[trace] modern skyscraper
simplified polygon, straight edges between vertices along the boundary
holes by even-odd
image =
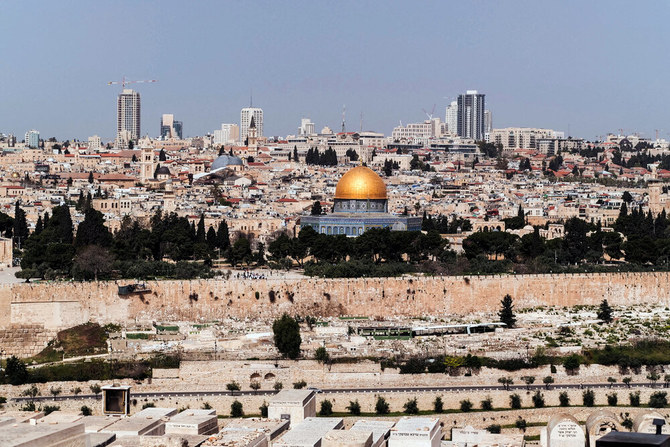
[[[477,140],[484,140],[484,127],[485,95],[477,93],[477,90],[469,90],[463,95],[459,95],[458,100],[458,121],[457,125],[458,135],[465,138],[471,138]]]
[[[491,111],[487,109],[484,113],[484,124],[485,122],[484,129],[485,133],[490,133],[492,130],[492,116]]]
[[[457,134],[458,118],[458,101],[452,101],[448,107],[447,105],[446,111],[445,122],[447,125],[447,131],[452,134]]]
[[[140,94],[132,89],[124,89],[118,97],[117,106],[117,140],[123,141],[127,144],[126,138],[128,137],[136,142],[141,135],[140,118]]]
[[[183,139],[183,134],[182,132],[183,128],[183,123],[180,121],[174,121],[174,114],[163,114],[161,120],[160,135],[162,139],[174,138]]]
[[[248,107],[241,110],[240,127],[240,141],[244,142],[247,137],[248,133],[248,129],[251,121],[252,116],[253,116],[256,128],[256,137],[263,137],[263,110],[259,108]]]
[[[25,135],[25,145],[30,148],[35,149],[39,148],[39,132],[35,130],[29,130]]]

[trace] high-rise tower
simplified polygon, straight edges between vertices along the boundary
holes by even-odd
[[[449,106],[446,107],[445,122],[447,125],[447,130],[450,134],[455,135],[457,134],[458,118],[458,101],[452,101]]]
[[[263,110],[259,108],[249,107],[241,109],[240,128],[240,141],[243,142],[245,141],[248,135],[248,130],[251,122],[251,118],[254,117],[254,123],[256,127],[256,137],[263,137]]]
[[[485,104],[485,94],[479,94],[477,90],[469,90],[463,95],[459,95],[458,100],[458,121],[457,125],[458,135],[465,138],[471,138],[477,140],[484,140],[484,130],[485,122],[484,118]]]
[[[141,134],[140,119],[140,94],[132,89],[123,89],[122,93],[118,95],[117,106],[117,140],[123,141],[127,144],[126,137],[134,141],[138,140]]]

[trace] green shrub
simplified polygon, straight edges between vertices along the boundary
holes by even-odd
[[[380,395],[377,399],[375,406],[375,410],[376,414],[380,415],[384,415],[389,413],[389,405],[385,398],[381,396]]]
[[[668,404],[667,396],[667,392],[658,391],[653,393],[652,393],[649,399],[649,406],[653,408],[665,408]]]
[[[640,405],[640,391],[635,391],[637,392],[633,392],[629,393],[629,397],[630,405],[634,407],[639,407]]]
[[[332,403],[330,400],[326,399],[326,400],[321,401],[319,414],[322,416],[328,416],[332,415],[333,412],[332,407]]]
[[[242,403],[237,400],[235,400],[231,405],[231,413],[230,413],[232,418],[240,418],[244,416],[243,407]]]
[[[583,405],[587,407],[593,407],[595,403],[595,394],[593,390],[587,389],[589,390],[585,390],[582,394],[583,400]]]
[[[444,409],[444,405],[441,396],[437,396],[433,403],[433,409],[435,413],[443,413]]]
[[[518,394],[514,393],[515,394],[510,395],[510,408],[515,409],[520,409],[521,407],[521,398]]]
[[[568,394],[565,390],[559,394],[559,405],[562,407],[568,407],[570,404],[570,399]]]
[[[493,424],[488,426],[487,425],[486,429],[489,433],[496,434],[500,434],[501,432],[501,425],[497,424]]]
[[[47,415],[53,412],[58,411],[60,410],[60,406],[54,405],[46,405],[42,408],[46,416]]]
[[[418,399],[414,398],[409,400],[403,405],[404,411],[404,413],[409,414],[418,414],[419,412],[417,400]]]
[[[617,393],[610,393],[612,394],[607,394],[607,398],[608,406],[617,406],[618,402],[618,398]]]
[[[481,409],[485,411],[489,411],[493,410],[492,400],[491,397],[487,397],[487,398],[481,401]]]
[[[346,408],[351,414],[357,416],[361,414],[361,408],[359,403],[358,400],[354,400],[356,401],[350,401],[349,405]]]
[[[468,412],[472,410],[473,406],[472,402],[468,399],[466,399],[460,401],[460,410],[463,412]]]
[[[535,393],[532,397],[533,404],[535,408],[541,408],[545,406],[545,402],[543,394],[538,390]]]
[[[88,406],[84,405],[80,409],[83,416],[90,416],[92,413],[92,411]]]

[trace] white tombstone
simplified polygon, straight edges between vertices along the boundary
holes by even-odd
[[[554,416],[550,419],[546,429],[542,430],[540,442],[543,447],[584,447],[586,440],[585,434],[583,429],[575,418],[568,414],[563,413]]]

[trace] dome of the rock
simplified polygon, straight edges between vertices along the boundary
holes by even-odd
[[[359,166],[350,170],[342,176],[336,187],[335,195],[334,199],[353,200],[387,200],[386,186],[381,177],[368,167]]]

